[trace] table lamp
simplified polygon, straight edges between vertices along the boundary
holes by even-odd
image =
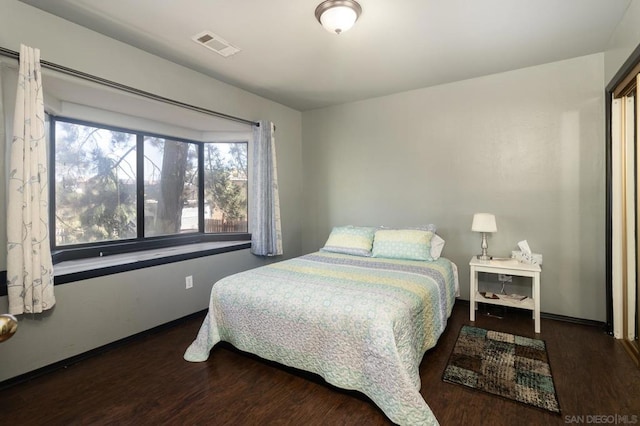
[[[492,258],[487,253],[488,246],[486,234],[489,233],[497,232],[497,227],[495,217],[493,214],[485,213],[476,213],[473,217],[472,227],[472,231],[482,233],[482,241],[481,246],[482,250],[482,254],[476,256],[480,260],[489,260]]]

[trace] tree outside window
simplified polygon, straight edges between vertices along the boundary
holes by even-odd
[[[136,136],[133,134],[60,121],[56,121],[55,125],[56,145],[55,166],[55,225],[56,245],[64,245],[135,238],[137,233],[136,210]]]
[[[205,232],[247,232],[247,149],[245,143],[208,143],[204,145],[205,157],[204,162],[205,184],[205,217],[206,223]]]

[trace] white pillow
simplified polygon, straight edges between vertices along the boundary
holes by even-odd
[[[431,240],[431,243],[430,254],[433,260],[437,260],[440,257],[445,244],[445,240],[443,238],[436,234],[434,234]]]

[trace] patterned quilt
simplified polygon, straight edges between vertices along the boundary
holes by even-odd
[[[457,278],[455,265],[444,257],[432,262],[362,257],[325,252],[318,252],[243,272],[221,279],[212,288],[209,310],[196,339],[185,352],[184,358],[189,361],[198,362],[207,360],[210,350],[218,341],[227,341],[239,349],[282,364],[318,374],[335,386],[362,392],[381,408],[390,420],[401,425],[437,425],[436,419],[420,393],[419,365],[425,352],[435,345],[445,327],[455,300]]]

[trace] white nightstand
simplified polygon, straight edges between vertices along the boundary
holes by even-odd
[[[475,321],[475,312],[478,302],[512,307],[531,310],[533,311],[534,325],[536,333],[540,333],[540,275],[541,269],[539,265],[521,263],[515,259],[503,260],[492,260],[486,261],[478,260],[475,255],[469,262],[470,270],[470,321]],[[528,277],[532,278],[532,297],[519,301],[505,298],[491,299],[486,298],[481,295],[478,290],[478,272]]]

